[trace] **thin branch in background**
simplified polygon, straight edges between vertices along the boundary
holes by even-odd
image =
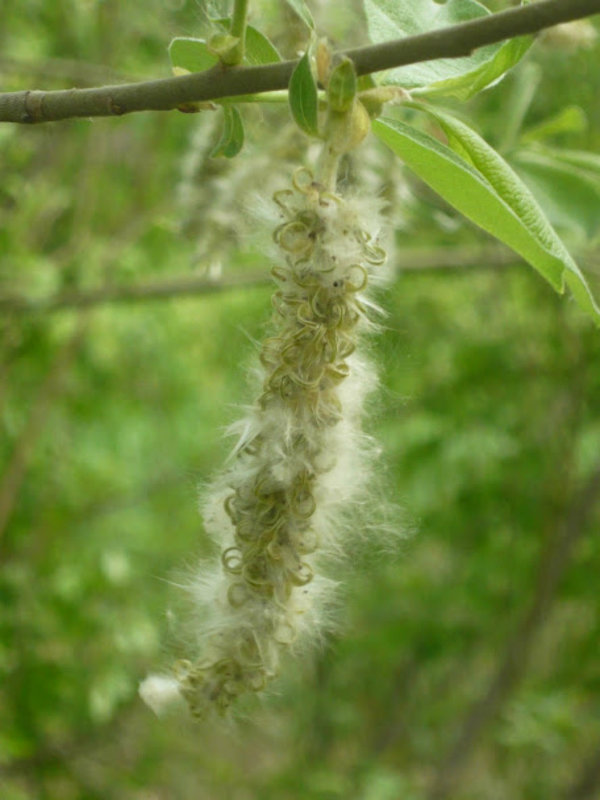
[[[582,771],[573,785],[564,796],[565,800],[593,800],[598,797],[600,785],[600,748],[584,763]]]
[[[40,301],[32,301],[16,296],[8,296],[0,297],[0,308],[16,313],[39,312],[43,313],[69,309],[79,309],[114,303],[124,303],[149,300],[166,299],[176,297],[210,294],[236,288],[248,288],[255,285],[265,285],[269,279],[268,274],[262,271],[215,279],[204,274],[179,277],[164,281],[135,285],[109,286],[87,291],[61,293],[52,298]]]
[[[55,400],[60,393],[65,375],[84,339],[87,321],[87,317],[82,316],[78,321],[72,334],[64,343],[56,356],[39,389],[23,431],[16,443],[11,457],[0,482],[0,542],[5,533],[17,503],[18,496],[37,442],[44,430]]]
[[[468,764],[483,730],[493,719],[504,701],[526,673],[529,656],[553,605],[559,583],[569,566],[574,548],[584,531],[597,502],[600,491],[600,466],[598,466],[576,497],[566,518],[542,560],[532,602],[506,647],[504,655],[483,696],[475,702],[463,723],[457,740],[436,774],[428,800],[443,800],[452,796],[456,782]]]
[[[0,310],[16,314],[33,313],[49,313],[62,310],[87,308],[100,305],[156,300],[208,294],[270,284],[269,273],[253,271],[236,273],[214,279],[206,274],[179,276],[167,280],[135,285],[114,285],[81,292],[66,292],[44,299],[32,299],[18,295],[0,295]],[[397,251],[395,255],[399,273],[420,271],[500,268],[520,263],[521,259],[506,248],[492,247],[457,247],[420,249],[414,248]]]
[[[218,66],[204,72],[144,82],[85,89],[74,89],[49,92],[29,90],[0,94],[0,122],[33,123],[79,117],[112,116],[146,110],[171,110],[188,103],[286,89],[297,61],[286,61],[254,67],[237,67],[228,69]],[[442,29],[380,44],[342,51],[354,62],[358,76],[439,58],[452,58],[470,55],[476,48],[518,36],[535,33],[552,26],[600,13],[600,0],[543,0],[511,9]]]

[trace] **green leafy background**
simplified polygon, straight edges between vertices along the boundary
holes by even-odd
[[[516,650],[514,679],[469,749],[451,799],[581,797],[600,747],[600,683],[598,594],[600,502],[586,506],[580,495],[600,461],[599,332],[573,301],[558,295],[531,268],[499,250],[373,138],[345,168],[348,182],[358,173],[392,204],[398,252],[396,278],[377,296],[388,315],[372,346],[383,384],[367,427],[383,444],[381,489],[403,512],[388,522],[405,533],[398,550],[383,553],[373,539],[333,574],[344,583],[340,631],[318,651],[289,663],[275,690],[251,715],[232,726],[199,725],[184,718],[156,719],[137,698],[138,680],[179,654],[181,644],[173,631],[179,584],[208,547],[197,511],[197,487],[219,468],[228,451],[221,432],[247,400],[246,367],[271,311],[268,284],[162,299],[22,314],[15,307],[17,297],[41,303],[48,298],[204,275],[214,282],[236,282],[268,268],[244,202],[258,186],[269,196],[304,158],[303,141],[284,105],[277,109],[242,108],[248,141],[235,160],[205,158],[221,136],[217,114],[145,114],[34,127],[0,126],[0,413],[0,796],[5,800],[277,800],[355,798],[362,800],[424,800],[474,707],[486,697],[520,627],[532,614],[557,538],[570,527],[578,534],[542,615]],[[598,285],[599,255],[597,160],[600,147],[600,46],[573,49],[547,39],[498,86],[455,109],[497,148],[538,197],[593,287]],[[210,36],[212,19],[228,12],[224,4],[32,2],[4,2],[0,67],[5,89],[57,88],[171,74],[166,48],[171,36]],[[251,18],[287,58],[306,48],[307,27],[287,4],[263,4]],[[320,29],[346,45],[366,43],[360,7],[309,4]],[[434,137],[440,129],[413,110],[401,118]],[[547,127],[567,106],[580,108],[579,122]],[[516,127],[506,109],[524,109]]]

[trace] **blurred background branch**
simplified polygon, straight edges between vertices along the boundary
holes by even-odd
[[[270,275],[265,272],[239,272],[221,276],[209,277],[204,271],[197,275],[177,276],[162,281],[138,285],[120,285],[103,287],[86,291],[62,293],[56,296],[42,299],[31,299],[14,295],[0,294],[0,310],[15,313],[45,313],[69,309],[78,309],[105,304],[154,300],[198,295],[270,284]],[[508,250],[497,246],[481,247],[463,247],[420,249],[412,248],[396,251],[395,260],[398,265],[398,274],[424,270],[494,269],[520,263],[519,257]]]
[[[596,750],[585,763],[581,772],[575,780],[572,787],[564,794],[565,800],[594,800],[598,795],[598,790],[600,786],[600,750]]]
[[[575,546],[586,530],[592,513],[597,505],[600,492],[600,464],[598,464],[587,482],[575,496],[566,518],[557,529],[542,557],[532,600],[516,630],[510,638],[486,691],[474,704],[461,725],[457,740],[435,777],[429,800],[445,800],[453,795],[456,784],[480,742],[482,733],[495,716],[510,694],[528,672],[530,655],[543,626],[547,623],[560,581],[569,568]]]

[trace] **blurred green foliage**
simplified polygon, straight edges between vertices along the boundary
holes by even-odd
[[[383,444],[381,484],[404,513],[391,523],[406,532],[396,553],[381,552],[375,538],[334,573],[344,584],[340,633],[314,654],[290,662],[275,691],[248,720],[214,729],[181,718],[157,719],[137,699],[137,682],[178,649],[168,608],[177,602],[173,587],[208,547],[196,509],[197,486],[213,474],[228,452],[221,432],[236,416],[236,405],[250,400],[245,367],[269,316],[269,286],[169,299],[32,313],[11,310],[11,297],[36,298],[151,282],[218,264],[225,277],[269,264],[258,252],[246,214],[232,201],[256,187],[258,165],[271,163],[275,188],[286,183],[289,164],[302,157],[301,142],[283,111],[250,110],[248,147],[233,163],[195,161],[194,148],[209,149],[218,132],[210,118],[173,113],[0,129],[0,343],[0,461],[0,794],[4,800],[312,799],[423,800],[465,725],[508,658],[509,679],[469,748],[450,798],[593,798],[599,787],[575,794],[600,746],[599,570],[599,505],[580,493],[598,469],[600,454],[599,334],[585,317],[521,264],[504,269],[404,271],[379,296],[388,316],[372,346],[384,379],[368,426]],[[169,36],[201,34],[209,10],[186,0],[141,3],[5,0],[0,38],[4,89],[49,88],[167,74]],[[520,133],[571,106],[581,107],[586,123],[551,135],[551,146],[597,152],[600,148],[600,45],[588,49],[538,45],[515,74],[462,109],[494,144],[517,153]],[[364,164],[347,165],[403,204],[395,217],[399,247],[475,246],[485,240],[413,179],[367,146]],[[598,227],[569,224],[570,198],[562,197],[555,219],[592,281],[598,268]],[[268,4],[259,17],[285,57],[294,53],[305,32],[284,4]],[[333,39],[353,45],[360,30],[358,10],[315,3],[310,7]],[[510,134],[508,113],[532,85],[520,128]],[[549,566],[566,531],[574,545],[559,555],[555,583]]]

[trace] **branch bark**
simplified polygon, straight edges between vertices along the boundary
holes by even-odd
[[[79,309],[108,304],[155,300],[200,295],[269,284],[270,278],[268,271],[235,273],[218,279],[208,277],[204,274],[176,276],[167,280],[136,284],[107,286],[82,292],[65,292],[43,299],[35,299],[20,295],[0,295],[0,310],[14,314],[45,313],[71,309]],[[507,248],[491,246],[485,247],[408,248],[394,253],[400,272],[414,272],[428,270],[450,270],[499,268],[521,263],[521,259]]]
[[[600,785],[600,748],[584,763],[583,770],[572,787],[564,796],[564,800],[593,800],[598,797],[597,791]]]
[[[600,465],[598,465],[575,499],[565,520],[542,561],[532,602],[506,647],[504,655],[483,696],[474,704],[463,723],[456,742],[435,776],[428,800],[445,800],[453,795],[456,784],[466,766],[483,730],[494,717],[504,701],[526,673],[529,655],[553,605],[559,583],[569,566],[575,546],[584,532],[597,502],[600,491]],[[591,768],[592,779],[596,779],[595,762]],[[587,798],[587,793],[573,796]]]
[[[188,103],[286,89],[297,61],[286,61],[257,67],[237,67],[226,69],[219,66],[207,71],[178,77],[94,88],[62,90],[46,92],[30,90],[0,94],[0,122],[35,123],[81,117],[114,116],[145,110],[171,110]],[[435,59],[462,57],[482,46],[518,36],[535,33],[548,27],[600,13],[600,0],[543,0],[537,2],[427,33],[375,45],[348,50],[341,53],[352,59],[360,76],[392,68]]]

